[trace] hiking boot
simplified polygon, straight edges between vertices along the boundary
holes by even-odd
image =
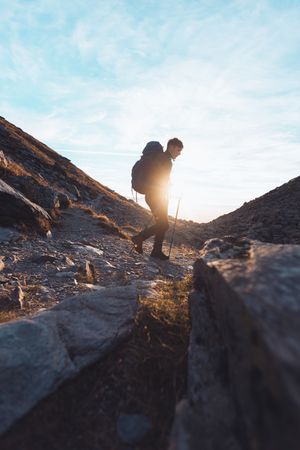
[[[168,260],[169,258],[170,257],[165,254],[160,250],[152,250],[151,254],[149,255],[152,257],[157,258],[161,260]]]
[[[143,254],[143,246],[142,248],[143,241],[142,237],[138,236],[140,235],[136,235],[131,237],[131,241],[133,242],[135,251],[139,253],[139,254]]]

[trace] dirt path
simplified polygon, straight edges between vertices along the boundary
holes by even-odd
[[[53,230],[52,237],[48,239],[39,237],[34,239],[28,237],[12,242],[1,243],[1,256],[5,266],[0,275],[0,298],[9,297],[16,286],[21,286],[24,293],[23,309],[0,310],[0,322],[23,317],[41,310],[49,308],[69,296],[78,294],[95,289],[99,286],[113,286],[129,284],[138,280],[170,279],[179,280],[192,271],[192,266],[197,256],[196,252],[189,248],[181,247],[173,247],[170,261],[165,262],[149,257],[152,245],[151,241],[144,243],[144,254],[140,255],[132,250],[132,245],[129,240],[108,232],[97,219],[79,208],[72,208],[63,212],[60,222]],[[92,280],[84,276],[85,266],[88,261],[96,271]]]
[[[19,318],[63,300],[66,296],[73,295],[102,286],[126,285],[142,280],[154,283],[150,296],[140,298],[140,308],[131,338],[112,353],[93,366],[86,369],[77,377],[61,386],[56,392],[40,403],[5,434],[0,440],[0,450],[94,450],[98,449],[111,450],[141,450],[166,449],[176,404],[186,392],[186,360],[189,332],[187,297],[190,287],[192,267],[197,255],[192,249],[174,246],[170,261],[160,261],[149,257],[152,243],[146,241],[144,254],[140,255],[132,250],[131,242],[116,235],[108,234],[95,218],[75,207],[64,212],[60,225],[55,228],[51,239],[22,240],[12,246],[5,246],[2,254],[7,255],[4,276],[9,276],[12,270],[15,278],[22,281],[26,274],[27,285],[22,287],[26,293],[28,308],[15,313]],[[120,414],[141,414],[151,421],[151,430],[138,445],[125,444],[118,434],[117,426]],[[95,267],[95,284],[74,281],[75,277],[65,278],[57,277],[57,273],[69,272],[82,264],[87,260]],[[52,296],[47,304],[40,301],[38,288],[42,286],[49,290]],[[45,262],[35,263],[33,258],[45,255]],[[36,286],[35,294],[30,298],[28,286]],[[15,261],[13,267],[9,265],[10,260]]]

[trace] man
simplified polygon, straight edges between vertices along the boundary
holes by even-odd
[[[145,194],[145,200],[149,207],[154,217],[155,221],[154,225],[141,231],[141,232],[131,238],[135,249],[139,253],[143,253],[143,241],[154,235],[155,236],[153,249],[150,256],[163,260],[169,259],[169,256],[163,253],[162,246],[165,234],[169,227],[168,218],[168,197],[167,192],[170,174],[172,167],[172,160],[174,161],[180,154],[184,145],[178,138],[173,138],[168,141],[166,151],[155,157],[151,171],[148,178],[148,182]]]

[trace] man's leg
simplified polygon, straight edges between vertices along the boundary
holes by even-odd
[[[155,220],[155,224],[142,230],[139,234],[132,237],[132,240],[135,245],[135,250],[140,253],[143,253],[142,245],[143,241],[154,235],[155,235],[154,246],[152,251],[151,256],[157,257],[161,257],[161,259],[167,259],[167,256],[162,253],[162,245],[165,233],[169,227],[168,220],[168,203],[167,198],[163,195],[159,193],[149,193],[151,194],[146,194],[145,199],[146,202],[150,208]]]
[[[162,250],[162,246],[165,234],[169,226],[168,224],[169,223],[164,220],[158,220],[157,225],[158,226],[157,231],[155,235],[153,250],[152,249],[151,255],[152,257],[156,257],[163,260],[168,258],[168,256],[164,254]]]
[[[156,257],[160,259],[168,259],[167,255],[162,252],[162,246],[164,238],[166,232],[169,227],[168,218],[168,201],[166,196],[158,195],[150,195],[145,198],[152,211],[156,221],[151,231],[155,236],[153,249],[151,253],[151,257]]]
[[[144,241],[148,239],[150,237],[157,234],[157,222],[156,218],[153,213],[153,215],[155,220],[155,224],[150,227],[147,227],[141,231],[141,232],[136,235],[132,236],[131,240],[134,244],[135,247],[134,247],[137,252],[141,254],[143,253],[143,248],[142,246]]]

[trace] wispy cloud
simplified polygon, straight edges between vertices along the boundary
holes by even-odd
[[[176,135],[184,140],[185,150],[174,166],[174,186],[189,199],[189,206],[182,209],[186,217],[204,217],[203,209],[207,210],[206,219],[236,207],[297,175],[299,170],[300,57],[299,3],[291,0],[280,3],[270,0],[252,1],[248,0],[216,1],[138,2],[120,1],[106,2],[76,0],[62,4],[59,0],[34,2],[12,0],[0,16],[1,33],[0,56],[1,70],[0,105],[3,115],[59,151],[72,152],[75,163],[82,164],[85,156],[96,157],[103,170],[89,169],[99,180],[124,194],[129,193],[131,163],[148,140],[158,139],[165,145],[168,139]],[[122,161],[122,172],[129,175],[122,180],[113,176],[113,155],[127,155]]]

